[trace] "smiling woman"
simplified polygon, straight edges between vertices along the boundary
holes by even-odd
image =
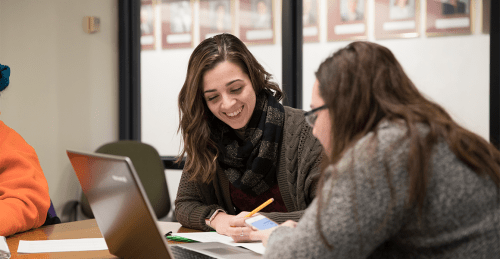
[[[229,34],[221,34],[205,40],[195,49],[190,57],[186,79],[179,95],[178,102],[180,113],[180,127],[184,142],[184,149],[179,157],[187,156],[175,204],[176,219],[186,227],[204,230],[214,229],[239,241],[244,241],[251,230],[244,223],[244,216],[259,205],[270,198],[274,198],[274,202],[260,212],[278,223],[290,219],[300,219],[304,210],[314,198],[323,150],[318,140],[313,136],[311,127],[306,123],[303,111],[281,105],[282,92],[276,83],[271,81],[272,77],[259,63],[238,38]]]
[[[256,95],[249,78],[242,70],[239,66],[228,61],[224,61],[218,65],[213,69],[206,72],[203,78],[203,88],[207,105],[211,112],[220,120],[234,129],[241,129],[248,123],[255,107],[256,99]]]

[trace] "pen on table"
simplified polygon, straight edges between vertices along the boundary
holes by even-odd
[[[174,241],[183,242],[199,242],[197,241],[186,238],[178,236],[172,236],[172,231],[169,231],[169,232],[165,234],[165,237],[170,240]]]
[[[271,198],[258,207],[245,216],[245,218],[253,216],[253,215],[261,210],[275,200],[272,198]]]

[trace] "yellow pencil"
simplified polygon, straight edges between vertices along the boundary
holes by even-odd
[[[253,215],[261,210],[275,200],[272,198],[271,198],[258,207],[245,216],[245,218],[253,216]]]

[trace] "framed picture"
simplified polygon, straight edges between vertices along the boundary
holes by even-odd
[[[460,34],[471,34],[473,29],[472,23],[471,12],[473,14],[474,0],[427,0],[426,21],[426,35],[431,36],[440,36]]]
[[[140,37],[141,46],[141,50],[150,50],[155,49],[155,21],[154,8],[152,0],[141,0],[140,21],[141,39]]]
[[[319,6],[319,0],[303,0],[303,36],[304,42],[319,42],[319,34],[320,30],[319,21],[319,15],[320,11]]]
[[[193,3],[189,0],[162,0],[161,7],[161,17],[162,47],[163,49],[174,48],[183,48],[192,47],[193,43]]]
[[[374,30],[376,39],[403,38],[413,38],[419,36],[420,4],[420,0],[375,0],[375,14],[376,12]]]
[[[234,34],[235,29],[233,25],[234,9],[234,1],[228,0],[200,0],[199,6],[200,18],[199,20],[200,24],[200,41],[218,34],[226,32]]]
[[[366,4],[367,0],[330,0],[328,3],[327,37],[328,41],[349,40],[354,40],[367,39],[367,6]]]
[[[491,0],[483,0],[482,3],[481,9],[482,9],[481,13],[482,29],[482,33],[487,34],[491,33],[490,32],[491,6]]]
[[[272,0],[240,0],[239,5],[239,27],[240,38],[243,42],[251,44],[273,44],[275,39],[274,26],[274,18],[273,14],[274,6]]]

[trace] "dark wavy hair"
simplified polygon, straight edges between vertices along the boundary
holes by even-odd
[[[319,93],[328,108],[331,120],[331,151],[328,163],[334,165],[342,158],[343,154],[361,138],[372,131],[376,137],[377,125],[383,120],[393,121],[397,120],[405,123],[408,131],[402,140],[409,139],[408,169],[409,181],[407,206],[417,206],[420,216],[424,204],[431,160],[432,148],[439,141],[446,141],[450,149],[458,158],[479,175],[490,177],[496,185],[500,187],[500,152],[491,144],[479,136],[458,125],[442,107],[424,97],[416,88],[390,50],[377,44],[368,42],[353,42],[327,58],[319,67],[315,75],[319,83]],[[318,190],[319,200],[317,226],[324,243],[331,248],[320,228],[320,216],[322,200],[322,188],[327,176],[323,173]],[[425,136],[420,135],[416,125],[421,123],[429,126],[429,133]],[[394,199],[394,189],[388,180],[392,199]]]
[[[177,162],[181,161],[183,156],[188,155],[183,169],[191,174],[191,180],[198,179],[205,183],[211,182],[216,172],[217,165],[216,161],[219,154],[216,143],[210,138],[211,132],[209,121],[215,118],[209,109],[203,96],[203,77],[206,72],[214,68],[222,62],[227,61],[237,65],[248,75],[257,96],[263,90],[268,90],[278,101],[283,98],[283,94],[278,85],[271,81],[272,75],[263,68],[241,40],[230,34],[224,33],[204,40],[195,48],[189,60],[186,79],[178,97],[179,117],[180,124],[178,129],[182,134],[184,145]]]

